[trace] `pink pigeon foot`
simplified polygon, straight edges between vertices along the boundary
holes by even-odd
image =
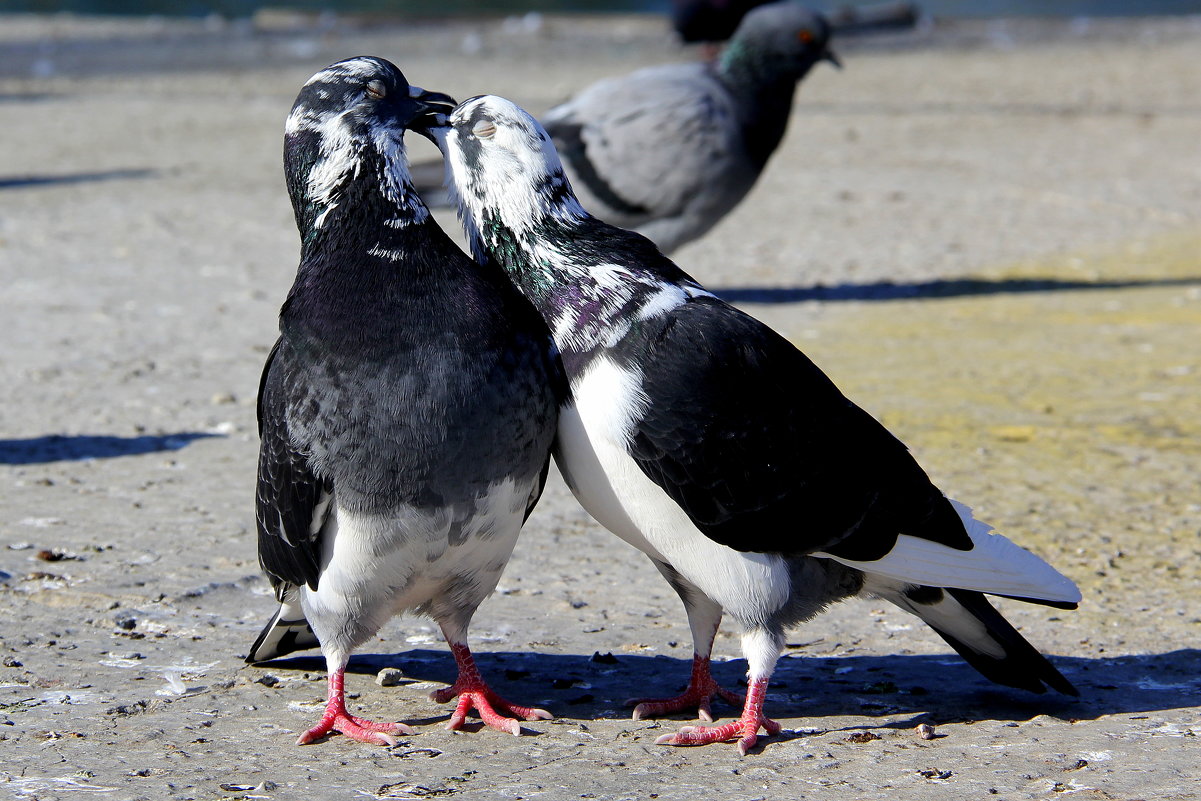
[[[737,739],[740,752],[744,756],[757,742],[759,729],[763,727],[769,735],[778,734],[781,730],[780,724],[764,716],[762,709],[768,682],[767,678],[753,680],[750,684],[744,710],[739,720],[719,726],[682,726],[675,734],[664,735],[656,740],[656,744],[684,745],[703,745]]]
[[[430,697],[438,703],[444,703],[458,696],[458,703],[447,724],[447,729],[456,730],[463,726],[468,712],[474,709],[484,723],[490,727],[515,735],[520,735],[521,729],[518,718],[527,721],[552,719],[553,715],[545,710],[513,704],[500,697],[486,684],[480,674],[468,647],[464,644],[450,644],[459,669],[458,679],[451,687],[433,692]],[[514,717],[507,717],[497,712],[498,708]]]
[[[391,746],[397,743],[394,735],[410,735],[415,733],[411,727],[401,723],[377,723],[351,715],[346,710],[344,698],[344,669],[339,669],[329,675],[328,701],[325,712],[317,725],[304,732],[297,740],[298,745],[309,744],[335,731],[360,742]]]
[[[697,708],[699,719],[709,722],[713,721],[710,701],[715,694],[735,707],[742,707],[744,698],[719,686],[710,674],[710,659],[695,653],[689,685],[682,695],[667,699],[631,699],[626,701],[626,705],[635,705],[632,715],[633,720]]]

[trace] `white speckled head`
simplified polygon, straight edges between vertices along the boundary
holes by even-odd
[[[429,215],[411,188],[403,137],[406,128],[416,120],[447,110],[449,98],[410,86],[403,73],[387,60],[373,57],[356,57],[333,64],[311,77],[300,91],[286,123],[284,157],[289,188],[301,228],[320,228],[328,212],[337,206],[343,190],[354,179],[370,176],[390,202],[406,207],[406,219],[423,219]],[[365,169],[369,160],[376,168]]]
[[[486,95],[465,100],[450,114],[447,127],[432,130],[446,157],[449,176],[448,185],[458,199],[461,213],[470,230],[477,233],[486,217],[496,219],[513,231],[527,231],[544,218],[583,219],[586,215],[573,194],[550,136],[532,116],[511,101],[497,96]]]

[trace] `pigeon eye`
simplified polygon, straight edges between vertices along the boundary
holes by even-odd
[[[373,80],[366,84],[365,90],[368,97],[378,100],[386,96],[386,86],[381,80]]]
[[[806,29],[802,29],[797,36],[798,40],[804,44],[811,44],[814,40],[814,36],[812,32]]]
[[[477,138],[486,139],[493,137],[497,130],[496,125],[490,121],[479,121],[472,127],[472,132]]]

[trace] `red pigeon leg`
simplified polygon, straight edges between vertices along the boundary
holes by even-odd
[[[345,664],[330,672],[328,682],[328,699],[325,711],[320,721],[300,736],[296,744],[302,745],[311,743],[333,732],[338,732],[352,739],[367,743],[392,746],[398,743],[394,735],[411,735],[415,733],[411,727],[401,723],[376,723],[349,714],[346,709],[344,695],[344,680]]]
[[[720,687],[710,672],[710,654],[694,653],[691,675],[688,687],[682,694],[673,698],[660,699],[644,698],[627,700],[626,705],[636,705],[631,716],[635,720],[697,708],[699,718],[707,722],[713,722],[711,710],[711,699],[715,694],[735,707],[741,707],[744,702],[743,696]]]
[[[780,724],[764,716],[763,706],[769,679],[765,677],[750,680],[743,713],[739,720],[719,726],[683,726],[674,734],[664,735],[656,740],[656,744],[685,745],[701,745],[723,742],[737,738],[740,753],[744,755],[757,743],[759,728],[765,729],[769,735],[778,734],[781,730]]]
[[[458,703],[446,727],[454,731],[464,725],[468,711],[474,709],[487,726],[515,735],[520,735],[521,729],[518,719],[527,721],[552,719],[553,715],[545,710],[513,704],[500,697],[486,683],[480,674],[467,643],[450,641],[450,646],[458,667],[459,674],[455,683],[450,687],[431,693],[431,699],[442,704],[458,696]],[[507,717],[499,713],[498,709],[514,717]]]

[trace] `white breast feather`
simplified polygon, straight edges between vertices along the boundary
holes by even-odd
[[[739,552],[714,542],[697,529],[684,511],[640,469],[626,449],[632,428],[648,400],[641,390],[641,376],[601,356],[572,385],[577,404],[560,417],[560,458],[565,462],[578,500],[600,523],[627,542],[659,560],[666,562],[731,614],[742,620],[758,620],[785,605],[791,590],[785,562],[777,556]]]
[[[491,486],[474,516],[464,522],[454,545],[449,541],[454,521],[449,509],[429,510],[403,505],[385,514],[357,514],[338,507],[328,519],[322,534],[321,572],[317,591],[303,588],[305,614],[327,648],[351,649],[360,643],[347,641],[353,635],[345,621],[354,621],[373,632],[394,615],[423,605],[445,590],[446,581],[459,581],[471,574],[479,601],[492,592],[515,544],[532,487],[506,479]]]

